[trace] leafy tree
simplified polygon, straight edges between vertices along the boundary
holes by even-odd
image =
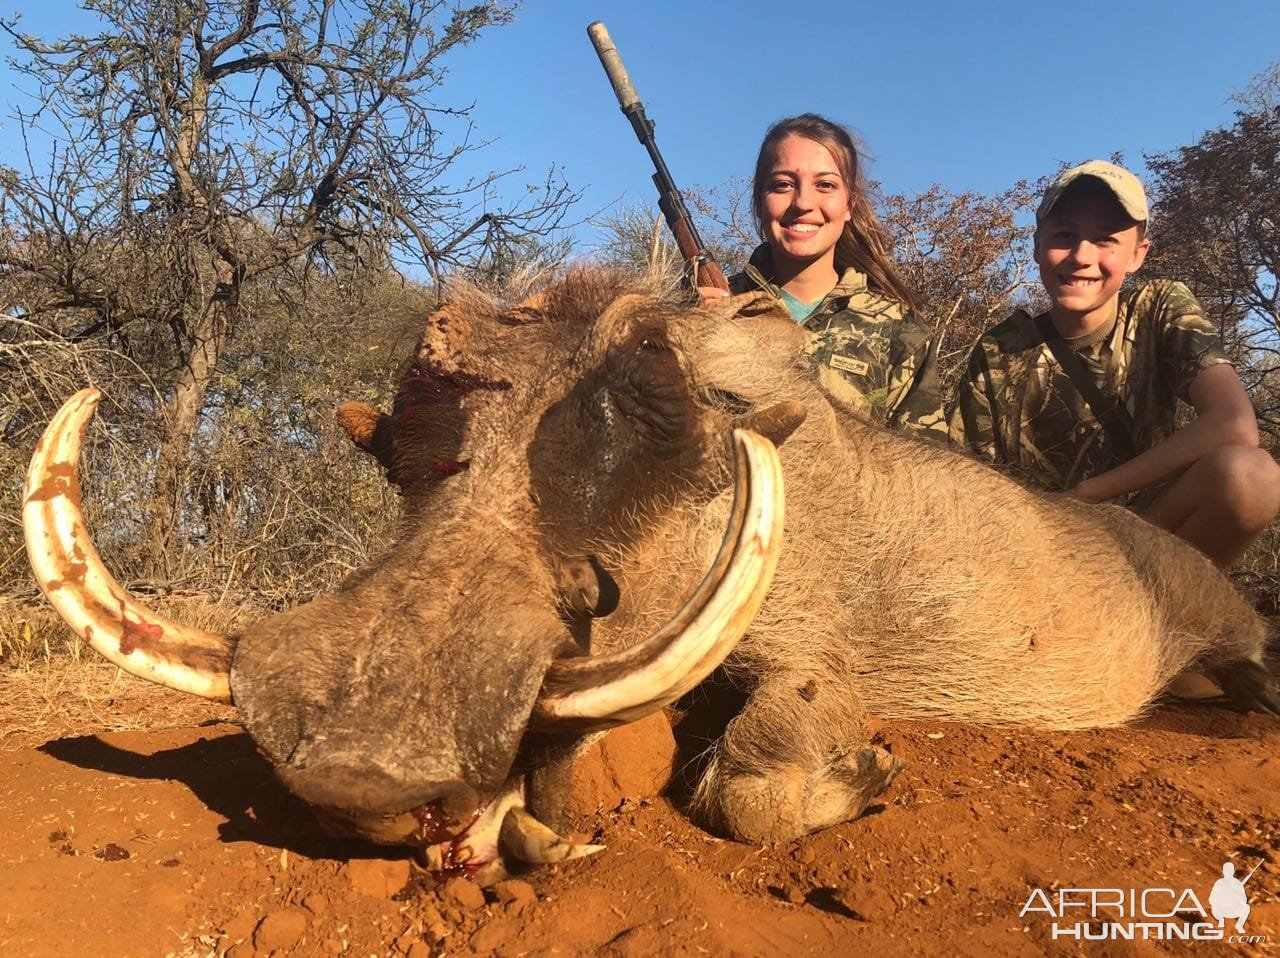
[[[513,5],[496,1],[455,8],[440,0],[87,0],[84,8],[101,20],[100,32],[48,42],[21,32],[16,21],[0,22],[21,51],[15,66],[36,86],[32,106],[17,115],[29,158],[28,170],[0,172],[0,277],[10,311],[50,324],[76,342],[103,336],[150,372],[162,400],[152,407],[165,423],[151,497],[150,547],[158,554],[171,539],[182,508],[184,473],[212,381],[231,343],[242,333],[248,291],[277,282],[286,269],[334,273],[336,260],[385,268],[390,261],[419,262],[431,275],[478,258],[515,234],[547,232],[557,224],[571,195],[554,173],[513,207],[498,209],[493,194],[500,173],[456,183],[446,179],[459,155],[474,148],[468,110],[438,101],[447,54],[512,18]],[[48,160],[36,156],[48,142]]]
[[[1005,318],[1012,309],[1029,299],[1037,278],[1032,256],[1032,187],[1026,181],[991,197],[974,192],[954,193],[937,184],[917,195],[892,194],[881,203],[881,216],[893,240],[894,257],[907,284],[921,300],[925,317],[939,339],[940,369],[947,385],[958,375],[978,337],[993,323]]]
[[[1275,383],[1280,365],[1280,150],[1280,69],[1279,63],[1261,75],[1237,101],[1242,105],[1231,124],[1205,133],[1194,144],[1145,158],[1154,177],[1151,252],[1145,272],[1181,280],[1191,287],[1220,326],[1221,334],[1257,404],[1263,428],[1280,438],[1280,400]]]
[[[692,189],[686,199],[692,213],[697,220],[700,234],[714,256],[730,270],[737,270],[745,266],[750,255],[761,240],[752,209],[751,194],[751,179],[744,177],[734,177],[722,185]]]

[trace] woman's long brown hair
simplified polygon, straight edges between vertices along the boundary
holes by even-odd
[[[918,307],[914,296],[898,275],[891,259],[887,234],[875,213],[862,172],[859,152],[851,134],[842,127],[816,114],[807,113],[779,120],[769,128],[759,150],[752,185],[752,203],[758,229],[763,239],[767,240],[762,214],[763,200],[779,143],[788,136],[795,135],[814,141],[827,149],[837,164],[850,196],[851,215],[835,248],[835,263],[838,271],[851,266],[866,275],[869,287],[901,303],[907,311],[916,311]]]

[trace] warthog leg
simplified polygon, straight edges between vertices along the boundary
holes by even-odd
[[[1253,710],[1280,715],[1280,699],[1273,676],[1264,666],[1246,659],[1214,667],[1208,673],[1234,707],[1245,712]]]
[[[712,827],[740,840],[759,844],[788,841],[856,817],[886,789],[903,764],[899,759],[868,741],[860,701],[849,683],[828,675],[787,673],[772,678],[753,692],[741,713],[730,723],[696,791],[693,802],[693,813]]]

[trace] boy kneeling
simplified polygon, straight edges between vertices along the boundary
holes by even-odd
[[[1148,208],[1142,185],[1131,172],[1096,159],[1063,173],[1050,185],[1037,211],[1035,257],[1051,309],[1034,319],[1021,311],[984,334],[971,355],[951,419],[952,438],[996,463],[1009,465],[1044,487],[1071,492],[1088,501],[1118,500],[1197,547],[1221,567],[1228,568],[1280,511],[1280,465],[1259,446],[1254,409],[1213,328],[1190,291],[1183,284],[1163,279],[1122,289],[1125,276],[1138,270],[1146,257]],[[1191,423],[1175,431],[1176,399],[1188,401],[1197,414]]]

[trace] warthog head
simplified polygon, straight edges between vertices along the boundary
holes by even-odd
[[[336,829],[383,843],[430,849],[438,866],[475,871],[496,857],[497,832],[525,860],[554,860],[594,849],[565,845],[522,810],[516,779],[532,738],[542,743],[633,720],[675,701],[716,667],[746,630],[769,585],[781,537],[781,481],[774,447],[804,418],[795,402],[752,411],[702,381],[690,356],[716,324],[758,322],[759,301],[735,299],[717,310],[682,308],[626,292],[618,279],[583,272],[512,309],[467,292],[431,316],[387,416],[351,405],[342,412],[347,432],[381,461],[404,493],[404,523],[386,557],[352,575],[338,591],[258,622],[236,637],[210,635],[167,621],[138,605],[106,572],[83,531],[76,469],[80,441],[98,394],[87,389],[66,404],[40,443],[29,472],[23,516],[32,565],[46,594],[75,630],[122,668],[164,684],[236,704],[251,735],[284,784]],[[675,511],[703,508],[733,487],[735,500],[722,545],[699,582],[673,578],[666,624],[649,622],[608,654],[593,654],[589,622],[618,606],[619,558],[635,553]]]

